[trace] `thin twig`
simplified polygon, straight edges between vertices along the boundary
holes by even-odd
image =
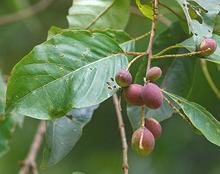
[[[158,7],[158,0],[154,0],[152,1],[153,13],[153,19],[151,28],[151,32],[148,46],[146,52],[146,53],[148,56],[148,60],[147,69],[146,74],[149,69],[151,65],[151,58],[153,57],[153,53],[152,52],[154,39],[156,28],[157,15]]]
[[[119,104],[119,100],[117,94],[114,94],[113,97],[113,101],[115,108],[118,121],[119,128],[121,137],[122,144],[123,156],[123,163],[122,167],[124,172],[124,174],[128,174],[128,147],[126,137],[125,128],[123,120],[122,114],[120,110]]]
[[[218,99],[220,99],[220,92],[216,85],[215,84],[208,70],[207,64],[205,60],[200,60],[201,64],[201,67],[204,75],[209,85],[215,94]]]
[[[158,53],[153,56],[157,56],[161,55],[170,50],[180,48],[185,48],[185,46],[179,45],[174,45],[170,46],[164,49]]]
[[[38,174],[37,165],[36,167],[36,162],[35,162],[38,151],[42,143],[43,137],[45,133],[46,129],[46,126],[44,121],[41,121],[39,124],[38,128],[36,133],[32,144],[28,154],[25,160],[21,162],[21,167],[19,173],[20,174],[26,174],[30,171],[34,174]]]
[[[138,56],[131,60],[127,67],[127,70],[129,70],[132,64],[137,60],[144,56],[146,54],[141,54],[143,55],[138,55]]]
[[[23,10],[9,14],[2,16],[0,16],[0,25],[4,25],[10,23],[18,21],[28,17],[36,14],[40,12],[41,11],[42,11],[51,4],[54,0],[42,0],[37,3]]]

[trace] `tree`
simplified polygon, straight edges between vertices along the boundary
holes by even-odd
[[[151,20],[151,29],[140,36],[133,38],[124,30],[129,20],[130,9],[130,2],[126,0],[118,0],[106,1],[96,0],[90,1],[80,0],[73,3],[67,17],[69,28],[63,29],[56,27],[51,27],[46,41],[34,47],[32,51],[15,65],[9,78],[6,83],[2,75],[0,94],[1,98],[0,107],[1,115],[0,154],[5,154],[8,150],[8,141],[16,125],[23,120],[24,116],[41,120],[29,154],[22,164],[20,174],[27,173],[31,168],[33,173],[38,173],[35,159],[45,134],[46,140],[46,150],[44,164],[48,166],[56,164],[70,152],[81,136],[83,127],[90,121],[95,110],[106,100],[112,97],[118,121],[122,143],[123,159],[122,167],[124,174],[129,173],[128,158],[128,147],[125,127],[122,116],[121,99],[125,99],[127,103],[127,114],[134,132],[132,139],[133,148],[142,155],[148,155],[154,148],[156,136],[154,131],[155,125],[159,125],[162,121],[170,118],[175,112],[182,117],[198,134],[202,134],[207,140],[220,147],[220,124],[216,118],[202,106],[192,101],[190,97],[197,72],[196,67],[201,66],[206,79],[216,96],[220,99],[220,93],[209,72],[207,63],[220,64],[220,55],[218,47],[220,41],[215,24],[220,9],[218,0],[212,2],[195,0],[191,1],[177,0],[179,7],[178,12],[157,0],[151,2],[143,3],[139,0],[135,0],[139,10],[132,6],[132,11],[138,15],[143,15],[147,20]],[[174,22],[162,32],[157,35],[157,29],[163,21],[167,26],[170,21],[164,17],[160,9],[165,9],[176,16],[178,20]],[[140,52],[136,46],[141,39],[145,41],[145,50]],[[169,34],[178,29],[179,37],[173,37],[171,41],[167,39]],[[148,119],[154,120],[150,126],[145,125]],[[180,14],[180,9],[185,14]],[[154,66],[156,63],[159,67]]]

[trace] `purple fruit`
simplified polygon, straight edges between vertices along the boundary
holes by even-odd
[[[117,83],[120,87],[128,87],[132,82],[132,77],[129,71],[122,69],[120,69],[117,73],[115,77],[115,79]]]
[[[217,44],[215,40],[210,38],[207,38],[203,40],[200,45],[199,48],[200,51],[205,51],[203,52],[200,54],[205,57],[206,56],[208,56],[214,53],[217,47]],[[204,50],[208,50],[206,51]]]
[[[150,81],[155,81],[160,78],[162,74],[162,70],[158,67],[153,67],[148,70],[146,79]]]
[[[162,105],[163,101],[163,95],[160,89],[156,84],[150,83],[146,83],[143,88],[142,91],[141,95],[145,105],[149,108],[153,109],[157,109],[158,108]]]
[[[123,94],[127,102],[133,105],[141,106],[145,104],[144,103],[141,97],[142,89],[143,91],[143,86],[138,84],[132,84],[127,88],[126,88],[123,90]]]
[[[155,145],[155,140],[153,134],[146,128],[140,128],[138,129],[133,133],[132,138],[132,148],[139,154],[145,156],[149,155],[153,150]]]
[[[156,119],[152,118],[148,118],[146,119],[145,120],[145,126],[153,135],[155,139],[158,139],[161,135],[162,129],[160,124]]]

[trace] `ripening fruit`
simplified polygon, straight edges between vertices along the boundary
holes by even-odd
[[[207,38],[203,40],[200,45],[199,48],[200,51],[204,51],[206,52],[201,53],[202,56],[208,56],[214,53],[217,47],[217,44],[215,40],[210,38]],[[205,50],[209,49],[210,50],[206,51]]]
[[[160,124],[156,119],[152,118],[148,118],[146,119],[145,120],[145,126],[153,135],[155,139],[158,139],[161,135],[162,129]]]
[[[128,87],[132,82],[132,76],[129,71],[122,69],[120,69],[117,73],[115,77],[115,79],[117,83],[120,87]]]
[[[144,103],[141,97],[141,93],[143,88],[143,86],[138,84],[131,84],[129,87],[124,89],[123,92],[125,98],[127,102],[133,105],[141,106],[145,104]]]
[[[153,67],[151,68],[147,71],[147,75],[146,80],[153,81],[155,81],[160,78],[162,74],[162,70],[158,67]]]
[[[152,151],[154,149],[155,141],[153,134],[146,128],[140,128],[138,129],[133,133],[132,138],[132,148],[139,154],[145,156],[149,155]]]
[[[149,108],[153,109],[157,109],[158,108],[162,105],[163,101],[163,95],[160,89],[156,84],[152,83],[146,83],[142,89],[142,91],[141,95],[145,105]]]

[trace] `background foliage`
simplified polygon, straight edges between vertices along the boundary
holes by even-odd
[[[156,173],[171,174],[193,173],[218,174],[220,171],[219,165],[220,161],[220,151],[218,147],[210,143],[200,136],[197,136],[189,126],[178,116],[175,116],[170,119],[162,122],[163,130],[162,138],[158,141],[156,149],[150,157],[145,159],[138,156],[130,150],[129,152],[130,174],[147,172],[152,174]],[[111,104],[111,99],[105,102],[96,110],[91,122],[84,128],[82,137],[72,152],[67,158],[60,163],[52,167],[40,170],[42,174],[58,174],[60,173],[67,174],[73,171],[82,171],[86,173],[106,174],[121,172],[121,164],[119,156],[121,153],[120,141],[114,109]],[[46,40],[47,32],[52,24],[53,25],[67,29],[67,21],[65,17],[68,13],[68,10],[72,3],[71,1],[56,0],[45,11],[24,20],[6,25],[0,25],[0,50],[0,67],[4,74],[9,74],[13,66],[23,57],[36,45]],[[19,166],[17,162],[25,157],[34,134],[37,121],[32,119],[26,118],[22,129],[18,128],[16,130],[11,143],[11,150],[7,155],[0,159],[0,173],[17,173]],[[194,83],[190,93],[187,98],[204,106],[220,121],[220,112],[219,101],[209,87],[202,73],[198,62],[195,62],[196,72],[193,79],[189,81]],[[182,23],[173,25],[175,29],[170,28],[160,39],[159,35],[168,27],[161,23],[157,32],[156,51],[186,39],[181,28],[186,28]],[[125,30],[133,36],[137,36],[150,30],[150,20],[136,15],[132,14]],[[18,1],[14,0],[2,0],[0,3],[0,14],[2,15],[22,9],[37,1],[32,1],[22,0]],[[210,63],[209,68],[216,84],[220,87],[219,70],[215,64]],[[173,22],[178,19],[166,10],[162,9],[161,12]],[[171,0],[163,2],[168,4],[181,13],[181,10],[176,2]],[[128,139],[130,139],[132,129],[128,120],[125,116]],[[146,49],[146,41],[143,40],[138,43],[137,48],[141,51]],[[170,62],[159,61],[158,63],[163,65],[165,72]],[[43,155],[43,148],[38,158],[39,162]],[[186,88],[189,83],[182,84]],[[220,27],[216,25],[216,30]],[[188,76],[192,76],[191,72]]]

